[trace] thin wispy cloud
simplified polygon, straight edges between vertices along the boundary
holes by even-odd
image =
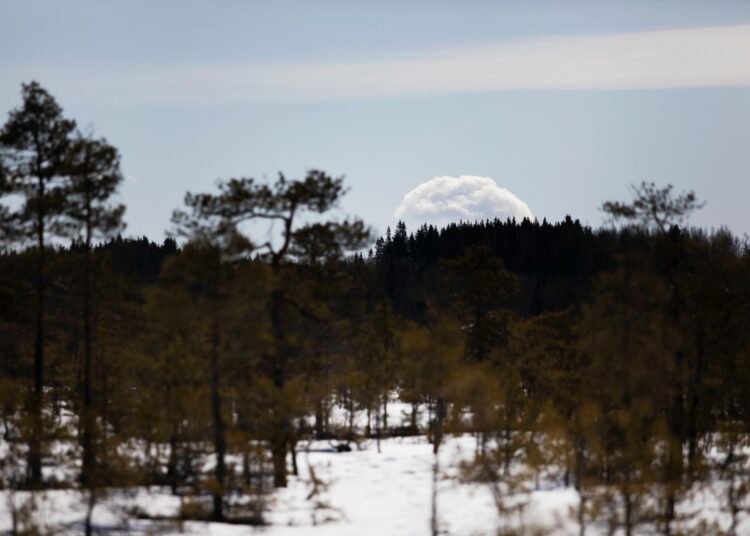
[[[25,76],[37,76],[84,96],[107,101],[206,104],[257,102],[298,102],[352,100],[519,90],[596,90],[750,86],[750,25],[736,25],[598,35],[556,36],[443,48],[404,53],[398,57],[337,60],[203,64],[175,67],[135,69],[126,75],[110,73],[84,73],[67,70],[58,72],[28,69]]]

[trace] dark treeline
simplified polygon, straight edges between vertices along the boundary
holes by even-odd
[[[121,177],[118,152],[104,140],[80,134],[47,92],[35,83],[23,85],[23,102],[0,131],[2,192],[22,201],[0,206],[4,251],[0,260],[0,424],[6,452],[0,468],[3,489],[79,488],[87,498],[90,513],[109,489],[149,485],[165,486],[184,498],[181,517],[261,523],[266,494],[298,472],[297,453],[306,440],[326,440],[343,452],[367,439],[377,442],[394,435],[427,435],[433,446],[437,483],[439,449],[449,435],[473,435],[476,451],[461,468],[462,478],[491,486],[501,520],[511,519],[522,494],[547,482],[576,489],[580,502],[575,515],[582,534],[592,524],[608,532],[682,534],[700,515],[683,508],[702,488],[721,481],[720,503],[732,519],[731,534],[747,508],[750,413],[750,259],[746,245],[726,231],[707,233],[682,226],[699,204],[694,195],[646,184],[634,188],[632,202],[603,204],[616,226],[593,230],[568,217],[562,223],[500,221],[454,224],[442,229],[424,226],[410,234],[402,223],[375,242],[362,221],[326,219],[345,191],[342,180],[314,170],[298,181],[281,176],[272,184],[241,177],[220,182],[215,193],[187,193],[184,206],[173,213],[172,237],[161,243],[121,237],[123,208],[112,200]],[[274,222],[281,233],[270,243],[246,231],[245,223]],[[410,409],[403,422],[389,421],[388,407],[397,400]],[[433,507],[433,534],[439,533],[438,510]],[[703,523],[698,533],[722,532]]]
[[[379,276],[378,283],[398,312],[410,317],[418,317],[424,312],[425,302],[436,293],[434,275],[444,261],[461,257],[470,248],[487,247],[490,255],[503,259],[505,267],[520,278],[522,287],[517,306],[518,312],[526,315],[561,309],[581,303],[591,290],[592,276],[614,266],[614,254],[622,242],[630,239],[629,232],[595,231],[567,217],[564,221],[557,223],[505,220],[470,223],[453,223],[441,229],[426,225],[409,234],[403,222],[399,222],[392,234],[389,228],[385,237],[378,238],[368,258],[376,264]]]

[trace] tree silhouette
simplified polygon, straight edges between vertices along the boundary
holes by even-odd
[[[17,194],[23,197],[23,205],[13,216],[14,236],[24,240],[32,240],[36,246],[36,330],[34,350],[34,366],[33,395],[31,403],[34,425],[29,451],[28,475],[30,485],[40,487],[42,478],[41,459],[43,390],[45,381],[45,302],[46,286],[45,271],[46,265],[45,250],[49,236],[58,236],[65,230],[60,225],[60,218],[64,210],[66,201],[64,184],[66,170],[65,161],[70,145],[70,136],[75,127],[75,122],[64,118],[60,107],[52,96],[35,81],[22,86],[22,106],[11,111],[7,121],[0,132],[0,153],[6,184],[6,193]]]
[[[105,238],[124,229],[122,218],[125,206],[111,204],[110,199],[122,181],[117,150],[102,139],[93,139],[79,134],[71,142],[66,159],[66,174],[70,177],[64,189],[66,203],[64,209],[66,219],[63,223],[70,227],[69,235],[82,237],[84,252],[83,321],[84,348],[82,412],[83,416],[81,481],[84,486],[92,485],[92,474],[95,470],[96,460],[95,452],[96,416],[94,408],[92,371],[93,365],[92,287],[93,283],[93,240],[98,237]]]
[[[219,194],[187,194],[186,201],[197,221],[214,221],[220,230],[230,229],[239,234],[239,224],[250,221],[268,221],[282,224],[280,243],[275,246],[271,240],[254,244],[254,251],[262,256],[271,268],[271,287],[268,310],[274,346],[273,351],[266,357],[266,371],[278,393],[282,393],[286,384],[290,362],[293,357],[285,317],[285,309],[290,306],[303,311],[305,305],[294,302],[288,295],[285,266],[293,257],[293,251],[310,253],[310,246],[326,245],[325,251],[316,250],[314,257],[337,255],[346,250],[355,250],[364,246],[370,234],[361,220],[337,222],[330,220],[324,223],[310,223],[299,226],[299,220],[306,212],[323,214],[334,208],[344,193],[343,178],[333,178],[321,171],[313,170],[302,180],[289,181],[281,174],[273,185],[261,184],[250,178],[234,179],[219,183]],[[274,483],[277,488],[286,486],[286,456],[291,433],[291,425],[288,413],[278,406],[271,409],[277,423],[270,441],[274,464]],[[311,236],[316,237],[325,236],[326,241],[310,240]]]
[[[625,203],[614,201],[605,202],[601,208],[613,221],[622,220],[633,223],[643,228],[654,228],[663,233],[667,231],[671,226],[680,224],[694,211],[703,207],[705,203],[699,202],[694,192],[690,191],[674,196],[672,192],[673,186],[658,187],[652,182],[643,182],[639,185],[631,187],[634,198],[631,203]]]

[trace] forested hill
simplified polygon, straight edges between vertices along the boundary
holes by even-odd
[[[432,285],[443,285],[432,276],[448,260],[462,257],[469,248],[486,247],[491,256],[501,258],[506,268],[520,277],[522,288],[515,308],[525,314],[561,309],[579,302],[589,290],[592,275],[612,267],[613,254],[617,247],[619,233],[605,230],[595,231],[568,216],[561,222],[553,223],[524,220],[518,223],[515,219],[474,222],[453,223],[441,229],[426,224],[410,233],[403,222],[398,223],[393,233],[388,229],[386,236],[378,239],[370,256],[378,271],[383,290],[398,312],[411,316],[419,314],[429,296],[441,292]]]
[[[612,240],[602,240],[603,232],[596,232],[568,216],[563,221],[551,224],[544,220],[540,223],[526,219],[519,223],[515,219],[456,223],[452,223],[441,229],[426,224],[410,234],[402,221],[398,223],[393,234],[388,228],[386,236],[377,240],[373,254],[377,259],[407,257],[414,265],[427,266],[436,264],[442,260],[463,256],[468,247],[485,246],[495,255],[503,258],[507,268],[516,273],[540,276],[579,275],[584,272],[589,276],[610,263],[611,246],[604,243]]]
[[[178,253],[178,245],[174,238],[168,237],[160,245],[145,236],[139,238],[133,237],[123,238],[119,233],[117,236],[94,247],[94,254],[107,259],[108,264],[114,273],[131,278],[137,282],[144,284],[152,284],[157,282],[164,262],[167,258]],[[82,252],[85,248],[85,243],[73,241],[67,248],[63,248],[62,252]]]
[[[438,298],[445,283],[440,276],[447,260],[462,257],[469,248],[485,246],[492,257],[500,258],[506,268],[520,277],[522,288],[515,308],[523,314],[536,314],[544,311],[561,309],[580,302],[589,290],[592,275],[613,267],[613,255],[622,234],[606,230],[594,230],[567,216],[563,221],[556,223],[507,220],[453,223],[441,229],[426,224],[410,233],[403,222],[398,222],[393,233],[388,229],[385,235],[376,240],[367,257],[355,257],[351,264],[364,263],[369,269],[367,294],[374,302],[387,297],[395,311],[408,317],[420,318],[430,300]],[[123,238],[120,234],[94,247],[94,255],[105,260],[112,273],[126,278],[137,284],[153,284],[157,282],[165,259],[180,252],[177,243],[171,236],[159,244],[144,236]],[[61,255],[83,252],[84,244],[75,241],[57,251]]]
[[[164,261],[170,256],[176,254],[178,250],[177,243],[173,238],[167,238],[161,245],[151,241],[146,237],[124,239],[119,235],[114,239],[100,245],[95,250],[110,255],[113,267],[120,273],[128,275],[133,275],[143,282],[155,283],[158,279]]]
[[[706,240],[701,232],[673,227],[668,234],[660,239],[642,230],[605,228],[593,229],[568,216],[560,222],[501,220],[453,223],[441,228],[426,224],[411,232],[403,222],[398,222],[393,233],[389,227],[384,236],[377,238],[367,255],[357,255],[342,264],[353,270],[366,269],[366,295],[371,305],[385,298],[390,302],[395,312],[412,319],[422,319],[430,303],[443,303],[454,294],[453,281],[447,276],[449,263],[465,256],[468,250],[483,248],[488,257],[500,260],[503,267],[518,276],[520,288],[511,305],[519,313],[528,316],[579,305],[591,295],[595,275],[615,269],[617,255],[627,248],[654,253],[656,271],[662,272],[675,262],[675,245],[686,240]],[[113,274],[126,277],[134,283],[150,285],[157,283],[164,261],[180,252],[177,242],[171,236],[159,244],[145,237],[127,238],[117,236],[94,247],[95,255],[103,259]],[[75,242],[57,252],[62,256],[82,250],[83,244]]]

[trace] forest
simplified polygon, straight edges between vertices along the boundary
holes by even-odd
[[[689,216],[704,204],[695,194],[647,182],[632,186],[632,199],[601,204],[609,223],[595,230],[570,217],[558,222],[500,219],[407,229],[402,221],[378,238],[362,220],[331,215],[347,191],[343,178],[312,169],[300,179],[280,175],[271,182],[242,177],[218,181],[214,192],[186,193],[163,243],[123,236],[125,207],[116,200],[122,177],[119,151],[105,139],[80,130],[46,89],[34,82],[23,85],[21,104],[9,114],[0,134],[0,487],[7,500],[9,534],[51,534],[36,514],[39,496],[63,490],[78,493],[84,505],[82,519],[62,530],[98,533],[94,512],[119,490],[158,489],[179,499],[179,507],[158,521],[271,526],[272,497],[305,472],[312,488],[306,499],[314,504],[328,480],[324,469],[302,471],[304,452],[323,446],[340,458],[406,438],[427,442],[433,457],[430,524],[414,531],[442,535],[438,482],[448,470],[455,481],[489,490],[498,523],[487,534],[543,534],[517,520],[534,489],[567,489],[576,497],[568,514],[576,534],[742,534],[749,530],[750,474],[750,253],[746,242],[725,229],[711,231],[690,227]],[[459,439],[472,445],[460,461],[443,461],[440,451]],[[711,491],[717,515],[707,517],[699,498]],[[132,508],[128,517],[149,520],[148,511]],[[257,231],[273,223],[273,236]]]

